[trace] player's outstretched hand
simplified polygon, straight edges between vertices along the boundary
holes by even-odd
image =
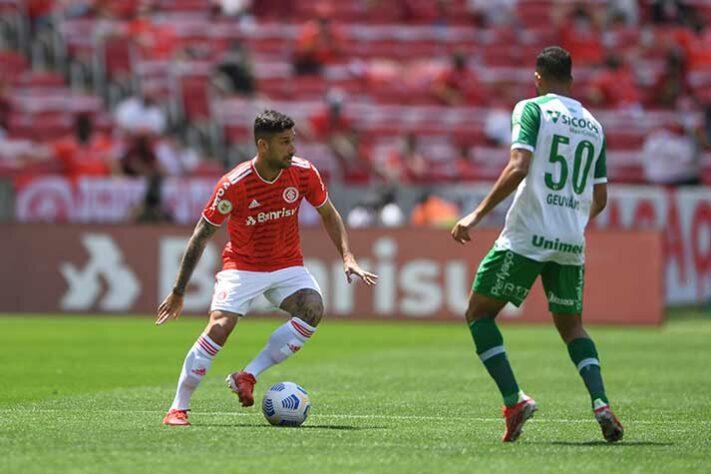
[[[356,275],[368,285],[370,286],[377,283],[378,275],[368,272],[362,269],[358,264],[353,257],[346,257],[344,260],[344,269],[348,282],[351,283],[352,281],[352,275]]]
[[[183,306],[183,297],[171,292],[159,306],[158,311],[157,318],[155,322],[156,325],[160,325],[170,319],[176,319],[181,313]]]
[[[454,240],[463,245],[472,240],[471,239],[469,232],[480,220],[472,213],[459,220],[455,225],[451,231],[451,234]]]

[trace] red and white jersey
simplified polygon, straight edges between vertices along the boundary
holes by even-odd
[[[291,166],[281,171],[273,181],[266,181],[259,175],[254,166],[256,159],[240,164],[220,179],[202,215],[209,223],[219,226],[229,218],[228,229],[230,239],[223,252],[223,269],[269,272],[293,266],[303,265],[298,224],[298,212],[303,197],[316,208],[323,206],[328,198],[327,189],[315,167],[305,159],[293,157]]]

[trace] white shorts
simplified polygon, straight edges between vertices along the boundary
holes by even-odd
[[[260,272],[237,270],[232,269],[219,272],[216,276],[216,281],[210,311],[219,310],[245,315],[254,299],[263,294],[269,302],[278,308],[284,299],[302,289],[312,289],[321,294],[320,288],[315,279],[304,266],[294,266],[272,272]]]

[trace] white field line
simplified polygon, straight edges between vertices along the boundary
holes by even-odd
[[[501,422],[504,418],[496,417],[476,417],[442,416],[398,415],[358,414],[321,414],[313,413],[312,417],[320,419],[362,419],[404,421],[441,421],[458,420],[464,422]],[[73,412],[88,413],[100,413],[129,415],[134,414],[165,414],[164,410],[117,410],[113,409],[99,410],[69,409],[32,409],[11,408],[7,409],[0,409],[0,413],[69,413]],[[684,420],[632,420],[626,419],[626,424],[647,424],[651,425],[662,424],[711,424],[711,420],[695,420],[691,422]],[[547,418],[539,416],[531,420],[537,423],[590,423],[594,418],[578,419],[554,418]],[[195,412],[194,415],[202,416],[237,417],[253,417],[261,414],[257,412],[252,413],[236,412]]]

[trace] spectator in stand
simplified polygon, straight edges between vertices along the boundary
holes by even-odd
[[[511,112],[497,106],[496,108],[491,108],[487,111],[484,126],[484,131],[488,144],[494,146],[506,146],[510,145],[511,139]]]
[[[0,170],[7,172],[13,172],[25,169],[35,164],[44,164],[51,165],[53,157],[52,152],[48,147],[30,140],[18,139],[9,139],[0,135]]]
[[[98,5],[96,0],[60,0],[59,7],[66,18],[74,19],[79,18],[88,18],[94,16],[97,12]]]
[[[161,174],[161,170],[159,164],[154,148],[151,137],[145,134],[142,134],[135,137],[131,144],[121,158],[121,168],[125,175],[130,176],[138,176],[153,177],[154,175]]]
[[[145,3],[144,0],[122,0],[118,1],[106,0],[90,0],[95,6],[98,16],[108,19],[126,21],[130,21],[136,18],[143,3]]]
[[[649,99],[652,105],[665,108],[674,108],[679,100],[691,95],[692,91],[688,79],[686,69],[681,51],[677,50],[672,50],[667,54],[665,70],[659,77],[650,90]]]
[[[518,0],[500,0],[496,1],[486,0],[467,0],[467,7],[476,25],[481,27],[490,28],[496,28],[512,26],[518,22],[517,15],[517,8]]]
[[[377,198],[375,195],[369,194],[355,205],[348,213],[346,218],[346,222],[349,228],[366,228],[376,226],[378,217],[377,214]]]
[[[423,155],[418,151],[418,146],[416,134],[410,131],[404,138],[401,148],[390,152],[385,163],[376,164],[375,171],[387,181],[397,183],[422,182],[426,182],[428,178],[427,173],[427,161]]]
[[[637,26],[639,23],[640,16],[638,0],[606,0],[606,19],[608,24],[613,24],[619,22],[627,26]]]
[[[154,151],[160,168],[165,175],[170,176],[189,176],[200,164],[200,157],[196,151],[185,145],[177,135],[173,134],[162,138],[155,144]]]
[[[454,106],[466,104],[481,104],[483,101],[482,87],[473,71],[468,67],[466,56],[461,52],[456,52],[450,57],[451,62],[450,66],[439,75],[433,82],[431,89],[432,95],[441,102],[447,105]]]
[[[378,217],[380,225],[386,227],[400,227],[405,223],[406,219],[405,214],[397,203],[396,187],[392,187],[382,191],[378,212]]]
[[[557,23],[561,25],[560,33],[562,45],[561,46],[569,51],[577,64],[588,65],[593,65],[602,63],[604,56],[604,52],[601,32],[591,12],[584,3],[577,3],[570,14],[566,14],[568,8],[564,5],[554,14],[558,18]]]
[[[641,105],[640,98],[641,94],[634,77],[631,71],[627,65],[622,63],[619,57],[612,55],[605,60],[605,69],[594,78],[590,86],[589,99],[595,105],[620,109],[641,110]]]
[[[167,120],[165,114],[158,104],[156,98],[157,90],[153,89],[146,89],[138,96],[129,97],[118,104],[115,113],[115,120],[121,130],[131,135],[146,133],[156,135],[162,134],[165,130]]]
[[[246,48],[239,41],[232,41],[217,65],[215,71],[213,78],[213,84],[220,90],[229,95],[245,96],[250,97],[254,94],[256,88],[253,68]]]
[[[345,98],[341,91],[331,89],[326,95],[326,106],[317,111],[306,121],[302,130],[306,138],[311,141],[326,143],[339,163],[343,180],[352,183],[356,182],[363,183],[369,181],[371,172],[370,159],[371,150],[363,140],[351,121],[343,112],[343,105]]]
[[[155,60],[167,60],[172,58],[178,45],[176,30],[170,24],[157,22],[153,17],[157,10],[149,3],[143,2],[139,5],[137,17],[129,23],[128,28],[129,33],[138,46],[143,58]]]
[[[172,215],[166,209],[163,203],[162,188],[162,180],[161,176],[156,174],[150,177],[148,181],[148,185],[144,200],[134,211],[134,221],[143,224],[169,223],[173,221]]]
[[[699,184],[699,149],[698,142],[692,133],[684,127],[680,125],[656,130],[649,134],[644,142],[642,163],[645,178],[649,183],[671,185]]]
[[[325,105],[314,113],[309,119],[305,131],[308,138],[316,141],[331,142],[335,139],[345,138],[353,133],[353,125],[350,119],[344,113],[343,106],[345,99],[344,95],[340,90],[332,89],[327,92],[325,99]]]
[[[689,70],[702,69],[707,69],[711,68],[711,31],[707,28],[705,20],[699,15],[692,15],[689,20],[687,28],[678,28],[674,36],[677,43],[680,44],[683,50],[686,64]]]
[[[363,228],[379,226],[390,227],[399,227],[405,223],[405,216],[396,199],[396,187],[389,187],[379,191],[371,191],[348,212],[346,220],[349,228]]]
[[[219,11],[224,16],[233,19],[249,23],[253,22],[252,10],[253,4],[253,0],[212,0],[212,3],[215,9]]]
[[[9,91],[9,87],[8,83],[4,79],[0,77],[0,136],[5,135],[9,127],[9,121],[12,111],[12,105],[10,101]]]
[[[19,2],[21,7],[23,3],[27,4],[25,6],[31,29],[31,33],[34,34],[43,27],[50,24],[53,11],[55,7],[55,0],[26,0],[23,2]]]
[[[86,176],[108,176],[118,171],[118,156],[116,144],[106,135],[94,133],[92,119],[89,114],[79,114],[75,120],[74,134],[61,139],[54,143],[52,147],[55,158],[59,161],[62,172],[67,177],[74,180]]]
[[[316,20],[306,23],[300,30],[295,49],[293,61],[296,74],[300,75],[321,74],[322,70],[325,65],[333,63],[341,59],[341,55],[343,51],[344,38],[340,28],[331,20],[332,9],[329,4],[324,3],[319,5]]]
[[[477,178],[477,167],[474,158],[473,152],[471,148],[468,144],[463,143],[458,146],[456,158],[453,163],[452,177],[454,181],[471,181]]]
[[[413,209],[410,221],[413,226],[420,227],[428,227],[449,228],[459,219],[459,210],[456,205],[451,203],[432,192],[425,192],[418,203]]]
[[[373,149],[372,145],[368,143],[358,131],[354,131],[350,138],[350,142],[332,149],[335,155],[341,164],[342,176],[344,182],[348,184],[368,184],[376,173],[372,161]]]
[[[682,0],[651,0],[651,5],[652,21],[657,24],[673,24],[682,25],[693,12],[691,8]]]

